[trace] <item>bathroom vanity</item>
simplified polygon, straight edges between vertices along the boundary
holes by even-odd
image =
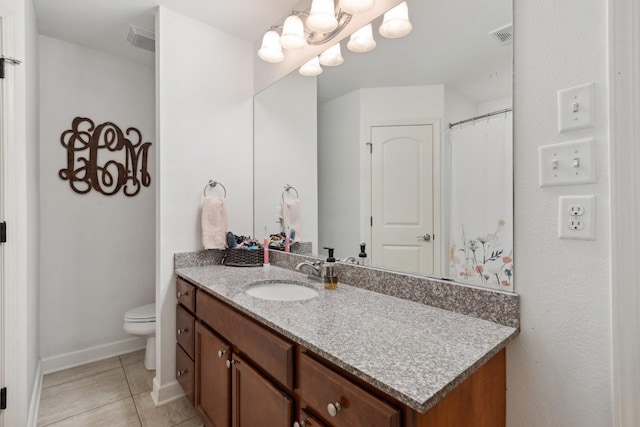
[[[209,426],[470,426],[499,426],[505,424],[505,346],[518,332],[514,328],[343,284],[333,291],[324,289],[321,284],[308,281],[305,275],[290,270],[274,267],[267,271],[260,268],[238,268],[209,265],[177,269],[177,335],[176,360],[177,378],[205,424]],[[274,280],[293,281],[315,289],[319,296],[300,301],[269,301],[248,295],[245,290],[254,284]]]

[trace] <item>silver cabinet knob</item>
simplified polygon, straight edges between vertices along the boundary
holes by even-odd
[[[178,370],[176,374],[177,377],[179,377],[183,376],[186,372],[186,370]]]
[[[186,296],[188,295],[188,291],[182,292],[178,291],[180,292],[177,292],[177,298],[182,298],[180,297]]]
[[[339,401],[334,403],[329,403],[327,406],[327,410],[329,414],[331,417],[335,417],[340,410],[342,409],[342,406]]]
[[[226,363],[227,368],[231,368],[234,363],[235,365],[235,360],[226,360],[225,365]]]
[[[221,358],[226,354],[226,350],[220,350],[217,352],[217,356],[220,358]]]
[[[177,329],[177,335],[180,335],[188,332],[188,329],[186,328],[179,329],[181,328]]]
[[[426,234],[422,236],[417,236],[418,240],[429,241],[431,240],[431,236],[430,234]]]
[[[293,423],[293,427],[306,427],[306,425],[305,421],[299,421],[301,422],[296,421]]]

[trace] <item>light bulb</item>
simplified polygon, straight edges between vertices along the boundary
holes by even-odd
[[[370,10],[374,5],[374,0],[340,0],[340,6],[342,10],[353,15],[354,14]]]
[[[340,43],[337,43],[325,51],[320,54],[319,59],[319,64],[326,66],[336,66],[342,64],[344,60],[341,54]]]
[[[279,40],[280,36],[276,31],[270,30],[263,37],[262,45],[258,52],[258,56],[265,61],[273,63],[277,63],[282,61],[284,59],[284,55],[281,48]]]
[[[304,33],[303,23],[299,16],[295,15],[291,15],[286,18],[283,27],[282,34],[280,37],[280,43],[283,48],[288,49],[296,49],[304,47],[306,45],[306,41]]]
[[[316,76],[322,73],[323,71],[319,63],[319,57],[314,57],[302,66],[299,69],[299,73],[304,76],[310,76],[308,77]]]
[[[334,4],[334,0],[313,0],[310,10],[309,15],[306,20],[307,25],[312,31],[323,33],[328,33],[336,29],[338,25],[338,22],[335,15]]]
[[[358,53],[367,52],[375,48],[376,43],[372,35],[372,27],[371,22],[363,27],[352,34],[348,43],[347,44],[347,48],[352,51]]]
[[[408,18],[408,7],[405,1],[395,7],[384,14],[383,22],[379,29],[381,35],[388,38],[398,38],[407,35],[412,29],[412,25]]]

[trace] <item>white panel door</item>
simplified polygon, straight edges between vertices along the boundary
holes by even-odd
[[[433,200],[434,188],[433,162],[434,132],[434,125],[417,125],[415,126],[375,126],[371,128],[372,144],[371,182],[372,220],[372,238],[371,259],[372,265],[422,274],[434,274],[434,244],[433,240],[434,212]]]

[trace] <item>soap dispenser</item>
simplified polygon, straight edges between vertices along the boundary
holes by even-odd
[[[335,270],[335,264],[336,260],[334,256],[334,248],[324,247],[328,252],[328,257],[325,263],[324,268],[324,285],[325,289],[337,289],[338,279]]]
[[[361,243],[360,246],[360,252],[358,256],[358,265],[362,266],[366,266],[367,264],[367,255],[365,251],[366,247],[366,243]]]

